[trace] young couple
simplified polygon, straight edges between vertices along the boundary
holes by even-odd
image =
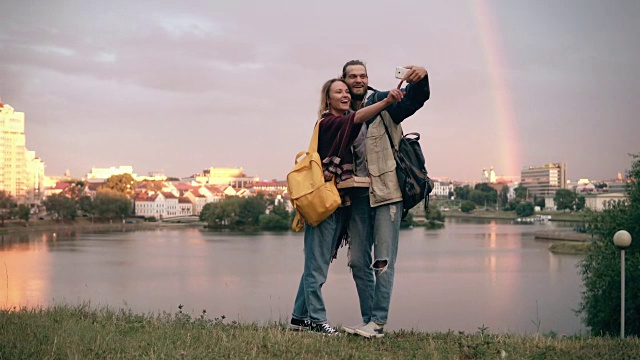
[[[349,262],[359,298],[362,324],[342,327],[345,332],[370,338],[383,336],[391,299],[401,217],[403,211],[402,195],[395,172],[395,161],[385,125],[396,145],[402,136],[401,122],[416,112],[429,99],[430,93],[427,71],[420,66],[406,66],[409,70],[401,80],[408,82],[406,88],[380,92],[369,87],[366,66],[361,60],[351,60],[344,65],[341,79],[328,80],[322,88],[319,112],[319,129],[318,152],[322,158],[325,181],[335,180],[340,189],[343,204],[331,215],[315,227],[305,224],[304,241],[304,269],[294,304],[290,328],[296,330],[310,330],[331,335],[339,334],[328,322],[321,289],[326,280],[330,263],[343,242],[349,243]],[[354,176],[370,179],[368,187],[342,187]]]

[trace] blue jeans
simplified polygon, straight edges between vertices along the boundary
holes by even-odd
[[[318,324],[327,322],[326,311],[321,291],[321,289],[326,280],[330,263],[339,238],[338,238],[343,221],[343,208],[338,208],[334,213],[315,227],[306,224],[304,231],[304,254],[305,258],[304,269],[294,303],[292,317],[301,320],[310,320],[314,323]]]
[[[350,243],[350,266],[352,270],[352,276],[355,282],[360,304],[361,315],[364,323],[372,321],[381,325],[387,323],[394,278],[395,265],[397,256],[400,225],[403,208],[402,201],[370,208],[369,195],[363,192],[360,196],[351,196],[351,217],[349,228],[351,238]]]

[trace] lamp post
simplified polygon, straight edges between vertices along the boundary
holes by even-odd
[[[625,327],[625,249],[630,245],[632,240],[631,236],[628,232],[624,230],[620,230],[615,233],[613,239],[614,245],[621,250],[621,321],[621,333],[620,337],[624,339]]]

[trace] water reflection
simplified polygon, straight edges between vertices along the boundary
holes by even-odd
[[[3,306],[46,305],[58,302],[76,303],[89,300],[94,305],[127,306],[138,312],[177,311],[177,304],[185,304],[185,310],[198,314],[204,309],[212,316],[226,315],[229,319],[254,322],[283,319],[289,317],[303,265],[302,235],[297,233],[271,234],[247,234],[219,233],[187,228],[126,232],[74,232],[12,235],[3,237],[0,243],[0,258],[6,265],[0,291]],[[579,304],[580,280],[575,267],[579,257],[553,255],[547,251],[548,243],[534,240],[532,234],[537,226],[521,226],[499,221],[465,221],[450,219],[442,230],[411,229],[402,231],[388,329],[413,328],[431,331],[461,330],[474,331],[483,324],[493,331],[533,332],[537,330],[530,321],[539,317],[543,328],[561,333],[574,333],[583,329],[572,311]],[[329,278],[323,289],[330,321],[338,323],[357,323],[359,319],[358,300],[346,259],[346,249],[341,249],[337,260],[331,265]]]

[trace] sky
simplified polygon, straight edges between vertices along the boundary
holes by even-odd
[[[631,167],[630,153],[640,153],[640,102],[636,98],[640,92],[640,0],[430,1],[320,1],[187,1],[3,0],[0,15],[0,98],[25,115],[26,146],[46,162],[46,175],[61,175],[68,169],[73,177],[84,177],[91,168],[130,165],[139,176],[158,170],[169,176],[186,177],[211,167],[242,167],[247,175],[284,180],[298,152],[307,148],[316,118],[322,82],[339,75],[346,60],[361,59],[367,63],[370,85],[383,91],[395,87],[394,68],[405,65],[420,65],[428,70],[432,96],[420,110],[403,122],[404,133],[419,132],[430,176],[468,181],[480,180],[483,168],[494,167],[497,175],[519,176],[521,167],[565,161],[570,179],[612,179]]]

